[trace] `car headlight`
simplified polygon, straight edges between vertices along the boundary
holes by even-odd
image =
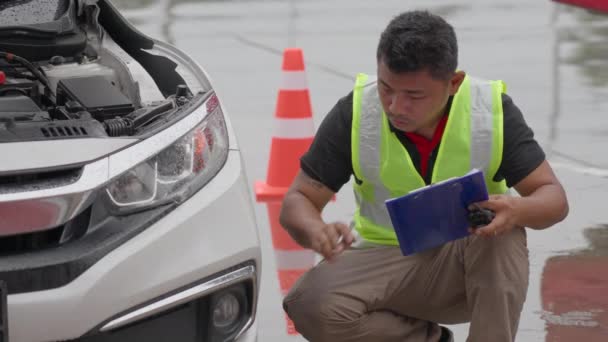
[[[107,186],[106,191],[113,211],[130,212],[173,202],[180,202],[188,198],[212,179],[225,164],[228,153],[228,134],[221,107],[217,106],[200,124],[183,137],[164,149],[159,153],[129,170],[114,180]]]

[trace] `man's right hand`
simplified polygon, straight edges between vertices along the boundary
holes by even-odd
[[[330,261],[353,243],[354,236],[346,224],[338,222],[328,224],[324,222],[321,213],[326,204],[331,200],[335,193],[320,182],[310,177],[305,172],[300,171],[294,180],[283,200],[280,218],[280,222],[294,240],[303,247],[312,249]]]
[[[333,222],[335,223],[323,224],[318,226],[310,230],[309,243],[309,247],[323,256],[326,260],[331,262],[333,258],[345,250],[354,242],[355,238],[349,227],[345,224],[340,222]]]

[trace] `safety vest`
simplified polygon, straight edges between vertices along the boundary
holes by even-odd
[[[426,186],[425,182],[416,169],[409,154],[396,135],[390,130],[389,122],[380,102],[376,81],[368,82],[368,75],[358,74],[353,93],[353,113],[351,141],[353,171],[357,181],[353,183],[357,207],[353,221],[357,234],[368,243],[386,245],[399,245],[385,205],[385,200],[405,195],[410,191]],[[495,182],[493,178],[501,164],[503,148],[503,122],[502,95],[506,87],[502,81],[485,81],[466,76],[458,91],[454,96],[445,129],[432,172],[431,184],[450,178],[462,176],[474,168],[484,171],[488,192],[492,194],[504,194],[508,189],[505,181]]]

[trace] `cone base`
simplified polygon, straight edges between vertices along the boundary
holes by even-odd
[[[256,197],[256,202],[281,202],[288,190],[288,187],[276,187],[268,185],[266,182],[260,181],[256,181],[254,185],[254,189]]]

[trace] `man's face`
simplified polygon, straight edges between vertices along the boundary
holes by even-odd
[[[393,126],[402,131],[419,133],[429,129],[434,129],[446,106],[449,96],[455,94],[461,82],[460,76],[464,77],[464,73],[455,73],[456,80],[438,80],[431,77],[430,73],[426,70],[402,73],[393,73],[381,60],[378,64],[378,92],[384,110]]]

